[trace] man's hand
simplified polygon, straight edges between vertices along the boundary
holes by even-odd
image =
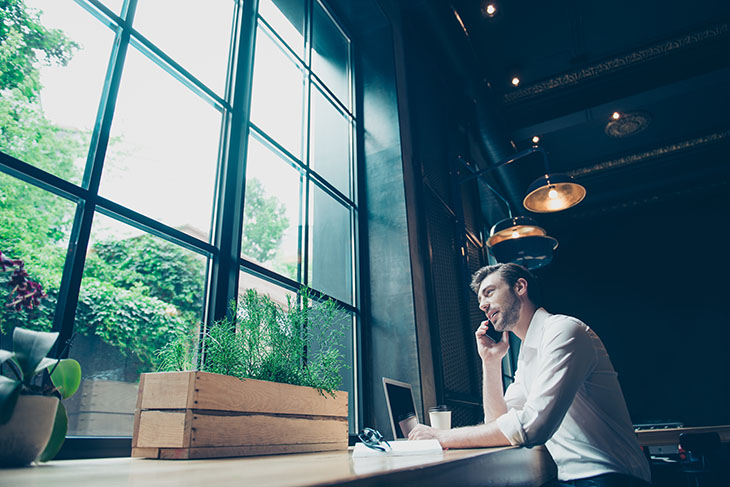
[[[418,424],[409,432],[408,439],[412,440],[436,439],[440,441],[440,434],[442,431],[423,424]]]
[[[481,322],[481,323],[475,334],[478,352],[483,362],[487,363],[488,362],[493,363],[500,362],[509,348],[509,339],[507,331],[503,332],[502,340],[498,343],[496,343],[486,336],[486,331],[490,325],[488,320],[486,320]]]

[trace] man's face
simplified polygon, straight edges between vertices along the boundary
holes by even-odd
[[[496,331],[509,331],[516,325],[519,319],[522,304],[514,290],[502,279],[499,272],[494,272],[485,278],[481,283],[478,294],[479,306],[492,323]]]

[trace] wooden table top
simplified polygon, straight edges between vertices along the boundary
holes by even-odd
[[[636,433],[640,444],[646,446],[659,446],[677,444],[679,443],[679,435],[683,433],[700,433],[717,432],[720,437],[720,441],[724,443],[730,443],[730,425],[719,425],[717,426],[693,427],[674,428],[637,430]]]
[[[358,487],[381,485],[415,486],[442,485],[450,479],[458,478],[461,485],[503,485],[509,481],[511,485],[531,485],[549,479],[554,473],[544,456],[548,453],[543,448],[494,448],[445,451],[441,454],[392,457],[370,457],[353,459],[350,451],[203,460],[155,460],[136,458],[119,458],[54,461],[21,469],[0,470],[0,486],[67,487],[89,485],[109,487],[184,486],[206,487],[232,485],[242,486],[293,487],[339,485]]]

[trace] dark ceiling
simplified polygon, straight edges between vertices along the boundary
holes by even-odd
[[[580,1],[543,2],[516,0],[455,0],[451,2],[427,0],[402,3],[407,17],[422,35],[424,44],[437,51],[451,71],[451,86],[462,87],[465,95],[474,98],[463,78],[475,79],[496,103],[497,124],[516,150],[529,147],[533,136],[538,135],[554,171],[568,172],[588,189],[585,202],[561,214],[581,217],[684,194],[727,188],[730,175],[730,1],[700,0],[693,2],[654,0],[600,2]],[[539,163],[529,162],[506,175],[525,188],[540,170]],[[613,136],[606,133],[613,111],[622,114]],[[493,3],[498,12],[491,18],[484,11],[488,3]],[[514,75],[521,79],[518,87],[510,84]]]

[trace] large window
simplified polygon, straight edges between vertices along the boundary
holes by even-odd
[[[191,0],[10,0],[8,30],[1,38],[0,79],[0,252],[24,261],[32,279],[41,282],[48,295],[40,309],[19,312],[0,306],[0,345],[6,348],[13,326],[59,331],[64,341],[71,339],[68,354],[82,363],[82,390],[68,402],[69,434],[79,436],[131,436],[139,373],[156,370],[156,350],[177,332],[194,333],[217,317],[216,308],[252,287],[284,304],[300,286],[309,286],[320,299],[333,298],[348,311],[348,331],[341,345],[350,366],[342,370],[343,388],[350,393],[350,430],[357,430],[356,331],[359,315],[357,292],[357,204],[351,47],[349,37],[324,4],[316,0],[212,0],[202,3]],[[233,267],[221,257],[228,248],[241,249]],[[229,182],[235,174],[244,174],[242,187]]]

